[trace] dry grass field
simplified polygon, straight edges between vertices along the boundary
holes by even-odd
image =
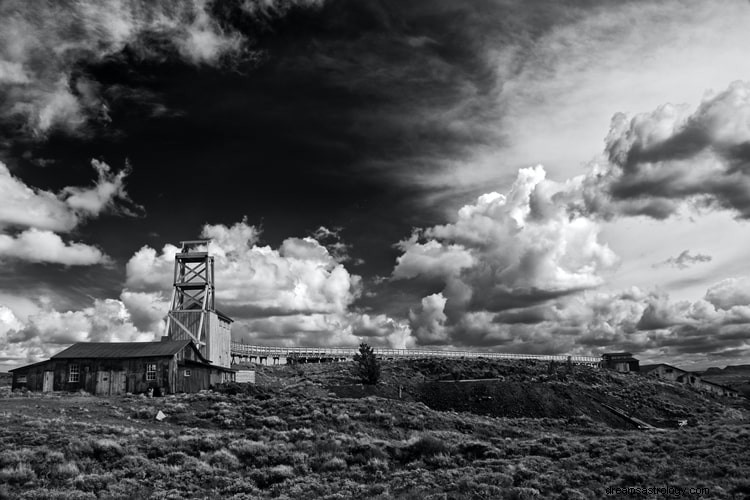
[[[149,399],[139,395],[101,398],[83,394],[11,394],[6,389],[0,399],[0,499],[39,499],[326,498],[332,499],[555,498],[607,498],[608,487],[664,487],[699,488],[704,498],[744,498],[750,494],[750,429],[745,401],[728,402],[690,390],[628,374],[619,374],[582,367],[569,368],[514,362],[423,360],[384,362],[382,382],[375,388],[357,385],[351,364],[260,367],[257,386],[228,385],[216,391]],[[613,405],[652,424],[687,417],[690,425],[677,429],[639,430],[601,405]],[[456,380],[493,378],[485,382],[456,382]],[[154,418],[159,410],[168,416],[161,423]]]

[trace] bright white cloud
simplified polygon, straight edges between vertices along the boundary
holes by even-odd
[[[234,318],[233,335],[239,339],[288,345],[356,345],[363,336],[373,345],[410,346],[408,323],[380,315],[370,315],[351,311],[351,306],[361,292],[361,278],[349,272],[337,256],[315,238],[286,238],[277,249],[259,245],[260,230],[244,221],[231,225],[205,225],[200,236],[210,239],[207,249],[215,259],[216,306]],[[139,310],[155,298],[165,296],[172,285],[175,254],[180,250],[172,245],[166,245],[160,252],[146,246],[137,251],[126,265],[128,291],[123,293],[122,300],[131,308],[135,298],[130,294],[141,293]],[[151,322],[156,321],[156,316],[151,316]]]
[[[11,174],[6,165],[0,162],[0,232],[0,256],[34,262],[44,262],[68,265],[88,265],[105,263],[110,260],[99,248],[79,242],[65,242],[58,233],[70,232],[87,219],[98,216],[105,212],[114,212],[133,216],[144,209],[131,201],[125,189],[125,179],[130,171],[128,167],[115,174],[107,164],[97,160],[92,160],[92,167],[97,171],[97,178],[92,187],[66,187],[57,194],[47,191],[30,187]],[[13,233],[11,229],[24,229]]]
[[[7,307],[0,303],[0,361],[10,361],[16,364],[39,361],[48,357],[77,342],[141,342],[157,340],[163,333],[163,324],[157,318],[164,306],[164,301],[156,296],[130,293],[126,291],[122,296],[122,300],[110,299],[95,299],[92,305],[78,310],[59,311],[46,304],[37,304],[37,310],[24,319],[18,317]]]
[[[475,203],[459,209],[455,222],[431,227],[416,233],[398,246],[405,252],[398,259],[393,275],[394,279],[416,278],[443,279],[444,287],[441,297],[446,301],[439,307],[433,294],[422,306],[422,313],[411,313],[412,327],[422,341],[444,341],[445,330],[438,327],[446,320],[432,321],[438,311],[454,323],[467,311],[499,311],[512,307],[516,302],[535,303],[603,284],[602,272],[613,268],[617,262],[615,254],[598,239],[599,227],[596,221],[587,217],[570,214],[566,207],[566,199],[577,191],[577,183],[559,184],[546,180],[544,168],[538,166],[520,170],[516,181],[506,195],[491,193],[479,197]]]
[[[0,162],[0,228],[10,225],[24,227],[31,227],[61,232],[71,231],[79,222],[78,216],[62,199],[50,192],[29,187],[20,180],[12,175],[6,165]]]
[[[80,243],[65,243],[56,233],[31,228],[15,236],[0,234],[0,258],[10,258],[34,262],[56,263],[66,265],[90,265],[106,263],[110,260],[102,251],[95,247]]]
[[[750,305],[750,277],[744,277],[742,278],[730,278],[722,281],[708,288],[705,295],[705,300],[714,305],[717,309],[728,310],[736,306],[745,306]]]
[[[243,221],[230,227],[222,225],[205,225],[202,237],[213,238],[207,249],[215,259],[216,300],[220,307],[237,314],[250,316],[287,315],[302,313],[332,313],[343,314],[360,292],[360,277],[351,274],[329,254],[326,248],[312,238],[289,238],[283,241],[279,249],[256,245],[259,231]],[[127,286],[134,290],[165,290],[171,287],[176,246],[166,245],[160,254],[147,246],[139,250],[127,263]]]
[[[126,265],[126,287],[140,291],[168,291],[172,285],[175,255],[179,252],[179,248],[170,244],[166,244],[160,253],[148,246],[141,247],[129,260]]]
[[[116,173],[106,164],[95,159],[91,162],[98,175],[92,187],[66,187],[57,194],[47,191],[30,187],[11,174],[7,166],[0,161],[0,229],[7,226],[27,227],[58,232],[69,232],[87,218],[97,216],[106,211],[119,212],[132,215],[143,208],[132,203],[125,189],[124,182],[130,171],[128,167]]]

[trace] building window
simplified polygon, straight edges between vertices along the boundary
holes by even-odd
[[[20,375],[18,376],[17,377],[17,383],[22,384],[23,382],[23,384],[27,383],[27,379],[26,375]]]
[[[146,380],[156,380],[156,363],[148,363],[146,366]]]
[[[184,372],[184,376],[186,377],[190,377],[191,375],[191,370],[189,369],[185,369]]]
[[[68,382],[79,382],[80,378],[80,369],[78,364],[70,364],[69,367],[69,373]]]

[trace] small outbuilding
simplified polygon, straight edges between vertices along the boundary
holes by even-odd
[[[641,374],[648,376],[671,381],[694,387],[700,390],[727,397],[739,397],[739,391],[726,386],[705,380],[695,373],[678,368],[664,363],[650,365],[645,365],[641,367]]]
[[[606,353],[602,355],[602,366],[605,368],[614,370],[620,372],[639,372],[639,360],[633,357],[632,353],[626,352],[620,352],[618,353]]]
[[[126,393],[144,393],[150,389],[164,393],[196,392],[216,384],[235,380],[235,370],[213,364],[206,360],[191,340],[165,340],[160,342],[98,343],[77,343],[44,361],[11,370],[13,375],[12,388],[46,392],[55,391],[67,391],[72,392],[82,390],[99,395],[110,395]]]

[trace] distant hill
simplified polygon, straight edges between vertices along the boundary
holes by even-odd
[[[706,380],[731,387],[737,390],[746,397],[750,398],[750,364],[743,364],[741,365],[730,365],[723,368],[712,367],[699,374]]]
[[[4,372],[0,372],[0,386],[11,385],[12,383],[12,374],[10,373]]]

